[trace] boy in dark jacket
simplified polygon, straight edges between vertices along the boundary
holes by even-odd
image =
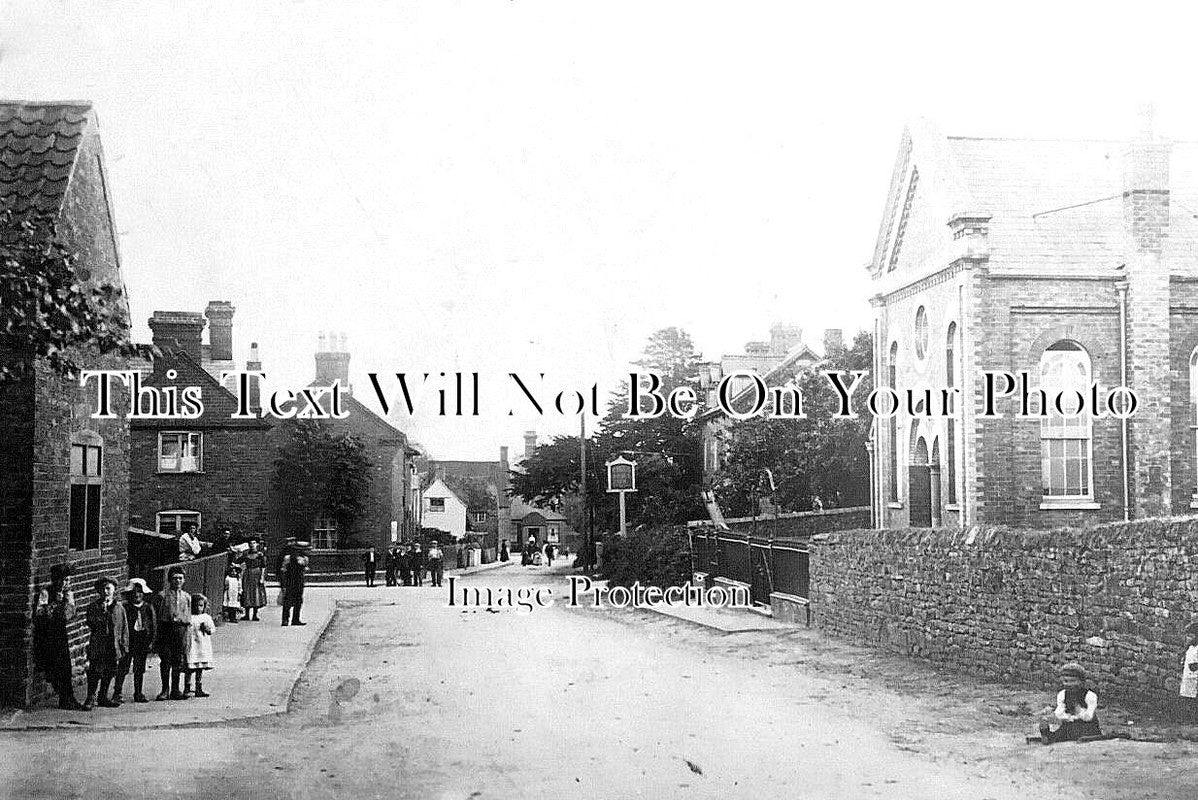
[[[96,705],[104,707],[113,707],[117,704],[108,698],[109,685],[115,676],[119,662],[127,655],[129,644],[127,621],[123,605],[116,600],[116,584],[111,578],[103,577],[95,582],[96,599],[87,607],[86,622],[90,633],[87,651],[89,663],[87,673],[87,697],[83,705],[83,710],[89,710]]]

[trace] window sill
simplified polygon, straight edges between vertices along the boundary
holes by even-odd
[[[158,470],[156,474],[163,475],[196,475],[205,474],[205,470],[188,470],[184,471],[176,470]]]
[[[960,512],[960,505],[957,503],[950,503],[945,506],[946,511],[956,512]]]
[[[887,508],[894,509],[900,509],[904,508],[904,504],[900,501],[891,501],[887,503]]]
[[[1061,498],[1059,499],[1046,499],[1041,502],[1039,506],[1040,510],[1098,510],[1102,506],[1092,500],[1080,498],[1074,499]]]

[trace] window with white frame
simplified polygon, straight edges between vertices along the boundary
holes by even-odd
[[[158,461],[158,472],[202,472],[202,434],[198,432],[161,432],[159,436]]]
[[[1044,497],[1075,500],[1091,500],[1093,496],[1092,483],[1092,422],[1090,414],[1083,407],[1080,413],[1070,416],[1061,414],[1051,407],[1041,424],[1042,475]],[[1078,411],[1078,404],[1074,392],[1086,397],[1091,379],[1091,359],[1081,346],[1071,341],[1059,341],[1045,350],[1040,362],[1040,386],[1051,400],[1059,393],[1064,396],[1062,406],[1066,412]]]
[[[75,436],[71,444],[70,463],[70,492],[69,549],[79,551],[97,549],[100,545],[101,496],[103,475],[102,460],[103,450],[102,439],[96,433],[86,432]]]
[[[196,531],[200,531],[201,514],[197,511],[182,509],[175,509],[157,513],[157,532],[176,536],[182,533],[189,524],[195,524]]]
[[[478,524],[485,524],[487,520],[487,511],[472,511],[470,514],[471,522]]]
[[[312,538],[312,546],[316,549],[335,549],[337,546],[338,535],[337,537],[338,528],[336,520],[328,517],[320,517],[315,521]]]
[[[445,497],[428,497],[429,505],[429,510],[432,511],[441,512],[445,510]]]

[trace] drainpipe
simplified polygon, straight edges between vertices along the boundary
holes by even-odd
[[[1128,287],[1126,281],[1120,281],[1116,286],[1119,298],[1120,330],[1120,367],[1121,371],[1120,380],[1122,386],[1127,386],[1127,295]],[[1124,518],[1125,522],[1130,520],[1129,431],[1127,418],[1125,414],[1121,420],[1122,465]]]

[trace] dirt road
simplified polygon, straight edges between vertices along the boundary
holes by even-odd
[[[866,681],[797,664],[747,659],[737,653],[737,637],[711,637],[705,632],[646,614],[551,607],[520,613],[446,607],[446,588],[328,588],[347,599],[309,665],[288,715],[246,724],[136,732],[30,732],[0,735],[0,797],[187,797],[634,798],[638,797],[959,798],[1004,800],[1044,794],[1062,798],[1103,796],[1066,783],[1067,773],[1007,769],[1000,761],[964,760],[923,746],[906,746],[892,724],[900,699]],[[472,583],[497,589],[543,584],[564,595],[565,576],[516,566],[472,577]],[[801,653],[803,642],[769,633],[779,651]],[[220,691],[219,672],[207,684]]]

